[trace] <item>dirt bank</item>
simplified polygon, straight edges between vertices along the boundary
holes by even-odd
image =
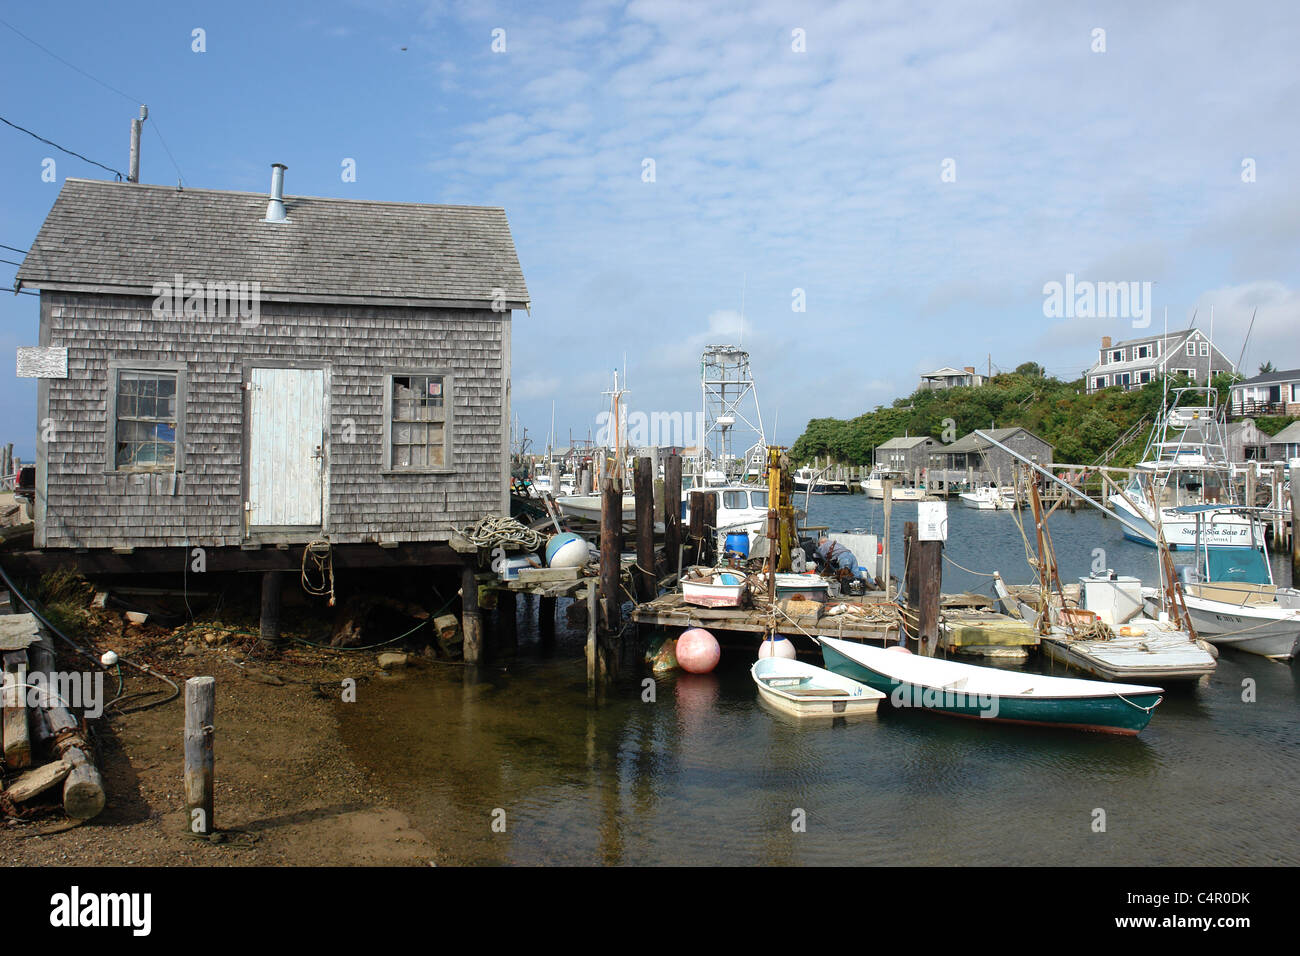
[[[194,675],[212,675],[217,681],[215,755],[215,826],[225,834],[225,843],[201,841],[186,834],[182,789],[184,708],[182,699],[136,713],[107,716],[91,723],[109,801],[103,814],[63,832],[47,832],[67,824],[61,810],[0,824],[0,861],[8,865],[423,865],[455,862],[447,848],[436,846],[378,791],[346,753],[340,741],[334,710],[343,679],[381,680],[374,653],[341,654],[297,646],[274,656],[251,640],[182,650],[179,641],[131,628],[116,637],[95,641],[133,659],[146,660],[178,683]],[[126,694],[164,687],[156,681],[127,670]],[[109,698],[117,692],[117,677],[110,675],[105,683]],[[420,679],[418,671],[400,679]]]

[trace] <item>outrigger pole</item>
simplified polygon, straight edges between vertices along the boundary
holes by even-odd
[[[974,434],[987,441],[1028,466],[1036,472],[1103,513],[1117,520],[1130,530],[1144,538],[1150,539],[1149,533],[1118,513],[1114,512],[1040,466],[1025,456],[1004,445],[980,430],[975,430]]]

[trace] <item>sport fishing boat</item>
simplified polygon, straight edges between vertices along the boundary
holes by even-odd
[[[979,487],[969,492],[963,492],[958,496],[964,506],[978,510],[1010,510],[1014,508],[1016,503],[1015,493],[1012,489],[1002,488],[991,485]]]
[[[1019,617],[1039,629],[1041,650],[1050,658],[1108,681],[1158,680],[1163,683],[1196,680],[1216,670],[1216,655],[1200,641],[1168,620],[1143,616],[1145,601],[1140,580],[1136,578],[1104,572],[1080,579],[1080,599],[1078,607],[1062,607],[1058,595],[1050,595],[1044,622],[1041,597],[1012,593],[998,573],[994,577],[994,588],[1007,614]]]
[[[1226,450],[1222,413],[1215,388],[1201,386],[1173,389],[1173,401],[1163,408],[1141,460],[1122,492],[1110,494],[1106,503],[1136,526],[1136,530],[1125,525],[1124,537],[1154,547],[1157,539],[1155,505],[1161,509],[1159,521],[1169,548],[1188,550],[1197,546],[1197,524],[1193,508],[1213,509],[1236,504]],[[1209,546],[1248,545],[1256,519],[1239,514],[1215,522],[1207,532]]]
[[[1163,698],[1162,688],[1040,675],[914,655],[901,648],[883,649],[840,639],[819,636],[824,664],[829,670],[865,684],[887,695],[895,706],[915,707],[968,718],[1136,736],[1148,723]]]
[[[923,484],[919,486],[906,485],[907,477],[904,473],[876,466],[860,484],[869,499],[884,500],[884,480],[888,478],[894,480],[891,493],[891,501],[917,501],[926,498],[927,491]]]
[[[793,477],[794,489],[798,492],[809,492],[813,494],[850,494],[848,482],[842,479],[823,476],[822,472],[806,466],[796,470]]]
[[[1223,547],[1204,544],[1197,548],[1197,563],[1179,568],[1184,605],[1198,633],[1213,645],[1233,648],[1277,660],[1291,660],[1300,650],[1300,590],[1275,585],[1263,536],[1244,547]],[[1232,509],[1217,509],[1213,511],[1198,510],[1196,517],[1201,528],[1207,528]],[[1159,588],[1145,588],[1142,593],[1147,606],[1154,609],[1161,603],[1162,595]],[[1205,541],[1215,537],[1206,533]]]

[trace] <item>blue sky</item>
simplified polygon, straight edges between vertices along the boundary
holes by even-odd
[[[6,22],[124,96],[65,66],[0,24],[0,116],[122,171],[137,97],[151,109],[143,144],[142,181],[174,184],[178,167],[190,187],[265,191],[271,162],[286,162],[289,194],[504,206],[535,306],[515,319],[513,376],[516,412],[543,442],[554,401],[561,442],[592,429],[613,369],[627,365],[632,409],[696,411],[700,348],[712,342],[740,342],[751,351],[765,421],[789,444],[812,416],[850,416],[911,392],[920,372],[944,365],[1011,368],[1030,359],[1071,378],[1093,363],[1101,336],[1133,337],[1126,318],[1045,318],[1043,284],[1066,279],[1153,282],[1156,329],[1167,306],[1172,329],[1215,321],[1215,341],[1235,359],[1253,310],[1259,310],[1244,366],[1300,367],[1300,169],[1297,165],[1300,9],[1289,3],[580,2],[571,4],[409,2],[256,4],[0,5]],[[59,189],[41,180],[42,159],[55,158],[58,179],[110,175],[0,124],[0,244],[28,248]],[[37,298],[0,294],[2,439],[30,459],[35,439],[35,383],[14,378],[14,348],[37,342]],[[356,159],[356,183],[340,178],[345,158]],[[192,51],[193,29],[205,30],[206,53]],[[0,285],[9,288],[16,267],[0,264]],[[803,289],[807,311],[793,312],[794,289]],[[493,30],[504,30],[505,52],[493,52]]]

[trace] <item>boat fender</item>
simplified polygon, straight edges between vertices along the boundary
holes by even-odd
[[[1213,658],[1217,660],[1219,657],[1219,652],[1216,646],[1202,639],[1197,639],[1196,644]]]

